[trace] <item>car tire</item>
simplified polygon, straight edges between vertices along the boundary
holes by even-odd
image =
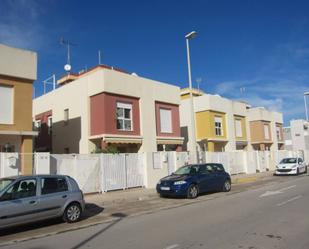
[[[227,179],[226,181],[225,179],[222,189],[223,192],[229,192],[231,189],[231,181]]]
[[[305,169],[304,174],[307,174],[307,166],[305,166]]]
[[[196,184],[192,184],[188,187],[187,194],[187,198],[189,199],[193,199],[197,198],[199,192],[198,187]]]
[[[65,210],[63,216],[63,220],[68,223],[73,223],[79,221],[81,217],[82,211],[80,204],[79,204],[75,202],[68,205],[68,206]]]
[[[299,172],[299,168],[297,168],[296,176],[297,175],[301,174]]]

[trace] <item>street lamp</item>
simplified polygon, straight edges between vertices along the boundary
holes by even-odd
[[[192,31],[185,36],[186,41],[187,53],[188,74],[189,83],[190,101],[190,108],[191,116],[190,114],[191,120],[191,133],[190,146],[190,150],[195,151],[196,151],[196,144],[195,125],[195,116],[193,103],[192,88],[191,69],[190,61],[190,57],[189,40],[194,38],[195,36],[196,38],[197,33],[196,31]]]
[[[308,121],[309,120],[308,117],[308,112],[307,108],[306,97],[309,96],[309,92],[304,92],[304,99],[305,109],[306,121]]]

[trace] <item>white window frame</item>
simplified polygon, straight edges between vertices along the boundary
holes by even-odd
[[[116,107],[116,126],[117,130],[124,131],[133,131],[133,108],[132,104],[128,103],[121,102],[117,102]],[[125,126],[125,121],[130,121],[131,127],[130,129],[126,129]],[[125,118],[125,109],[128,110],[130,110],[130,118]],[[118,108],[121,109],[123,109],[123,115],[122,117],[118,117]],[[122,123],[122,128],[118,128],[117,125],[118,125],[118,121],[119,119]]]
[[[267,140],[271,139],[270,138],[269,125],[268,124],[264,124],[264,138]]]
[[[35,120],[35,126],[38,131],[40,131],[42,123],[43,122],[39,119],[40,120]]]
[[[0,84],[0,124],[14,124],[14,87]]]
[[[215,135],[218,136],[224,136],[223,127],[223,118],[220,116],[215,116],[214,120],[215,128]]]
[[[242,119],[238,118],[236,118],[235,121],[235,133],[236,137],[243,137],[242,130]]]
[[[160,118],[160,132],[163,133],[171,133],[173,132],[172,121],[172,110],[167,108],[159,108]]]

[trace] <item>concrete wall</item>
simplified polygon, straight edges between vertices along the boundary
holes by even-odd
[[[291,138],[292,142],[293,150],[309,150],[309,122],[304,120],[291,120],[290,124],[291,130]]]
[[[27,79],[33,81],[37,79],[37,54],[34,52],[20,49],[7,46],[3,44],[0,44],[0,75],[19,78]]]

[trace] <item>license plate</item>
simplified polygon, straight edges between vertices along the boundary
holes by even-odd
[[[170,187],[161,187],[161,190],[170,190]]]

